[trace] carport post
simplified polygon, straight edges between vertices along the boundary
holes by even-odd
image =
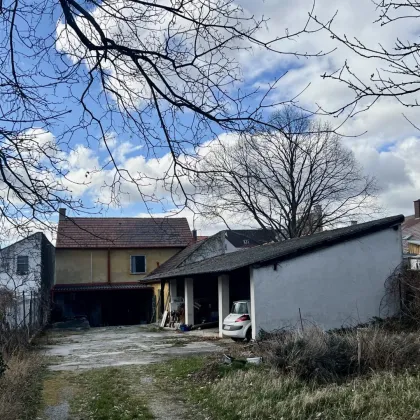
[[[229,275],[224,274],[219,276],[218,277],[218,302],[219,324],[219,337],[222,338],[223,336],[222,329],[223,331],[223,321],[225,317],[229,314]]]
[[[254,273],[254,269],[253,267],[249,267],[250,281],[250,289],[251,311],[251,317],[252,335],[252,339],[255,340],[257,335],[256,319],[255,300],[255,290]]]
[[[172,279],[170,280],[169,281],[170,301],[171,303],[176,296],[177,298],[177,281],[176,279]],[[172,305],[170,305],[170,309],[172,312]]]
[[[185,303],[184,301],[185,307],[185,324],[188,325],[193,325],[194,323],[194,303],[193,282],[193,278],[185,278]]]

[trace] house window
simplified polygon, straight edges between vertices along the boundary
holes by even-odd
[[[28,274],[29,270],[29,261],[28,256],[18,256],[17,259],[17,274],[22,275]]]
[[[146,272],[146,257],[144,256],[131,256],[131,274],[142,274]]]

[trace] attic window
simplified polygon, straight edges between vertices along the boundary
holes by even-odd
[[[131,274],[144,274],[146,271],[146,257],[144,256],[131,256]]]
[[[244,245],[249,245],[249,240],[248,239],[244,239],[243,241]]]
[[[19,275],[23,275],[28,274],[29,270],[29,265],[28,256],[17,256],[17,274]]]

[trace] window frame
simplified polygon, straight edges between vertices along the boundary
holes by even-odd
[[[135,275],[142,274],[146,274],[147,272],[147,262],[146,255],[138,254],[134,254],[136,255],[130,255],[130,274]],[[142,272],[134,272],[132,271],[133,267],[132,261],[133,256],[134,258],[139,257],[143,257],[144,259],[144,271]]]
[[[25,275],[29,274],[29,256],[27,255],[18,255],[16,258],[16,274],[19,275]],[[19,263],[19,259],[21,258],[26,258],[26,262],[25,260],[26,266],[26,270],[19,270],[19,265],[22,265],[22,263]]]

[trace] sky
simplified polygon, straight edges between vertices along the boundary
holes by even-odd
[[[340,133],[347,135],[342,141],[354,151],[356,157],[367,173],[376,177],[380,188],[379,202],[384,216],[402,213],[408,215],[413,213],[413,201],[420,198],[420,149],[419,132],[407,122],[405,116],[418,122],[418,112],[415,108],[407,109],[394,100],[381,100],[368,111],[357,115],[340,128]],[[317,104],[328,110],[333,110],[345,104],[352,96],[348,88],[338,82],[322,79],[320,75],[340,68],[347,59],[351,69],[367,79],[379,63],[364,60],[330,38],[326,31],[313,34],[304,34],[281,45],[281,49],[289,51],[334,51],[322,57],[302,58],[278,54],[260,48],[237,55],[243,74],[243,83],[248,86],[265,86],[280,75],[285,74],[270,98],[274,101],[286,100],[305,90],[297,99],[299,105],[307,109],[315,109]],[[378,15],[375,5],[368,0],[317,0],[314,13],[320,20],[326,21],[338,10],[333,27],[339,34],[345,34],[350,38],[356,37],[373,47],[378,47],[379,43],[392,48],[397,37],[404,39],[412,38],[416,31],[415,26],[403,21],[383,27],[374,22]],[[106,202],[109,198],[109,189],[105,185],[111,181],[113,174],[111,165],[105,166],[109,159],[103,143],[81,138],[74,138],[71,150],[67,151],[69,179],[78,183],[69,185],[75,197],[82,199],[88,205],[92,205],[99,199]],[[263,39],[270,39],[303,27],[314,2],[306,0],[236,0],[248,15],[266,16],[270,20],[258,35]],[[108,144],[119,166],[133,173],[142,172],[158,176],[170,166],[170,157],[165,149],[159,150],[156,156],[149,156],[146,145],[124,132],[109,132]],[[144,192],[159,195],[165,206],[150,204],[147,209],[135,188],[123,185],[118,206],[110,206],[103,216],[148,216],[150,211],[159,216],[174,208],[169,196],[163,189],[150,184],[142,187]],[[188,210],[183,210],[178,214],[189,218],[191,227],[195,227],[200,235],[212,234],[224,227],[223,223],[205,221]],[[76,122],[79,110],[75,109],[65,122],[69,125]],[[332,124],[339,124],[341,119],[331,119]],[[92,106],[99,111],[99,106],[92,101]],[[54,136],[53,132],[42,135]]]

